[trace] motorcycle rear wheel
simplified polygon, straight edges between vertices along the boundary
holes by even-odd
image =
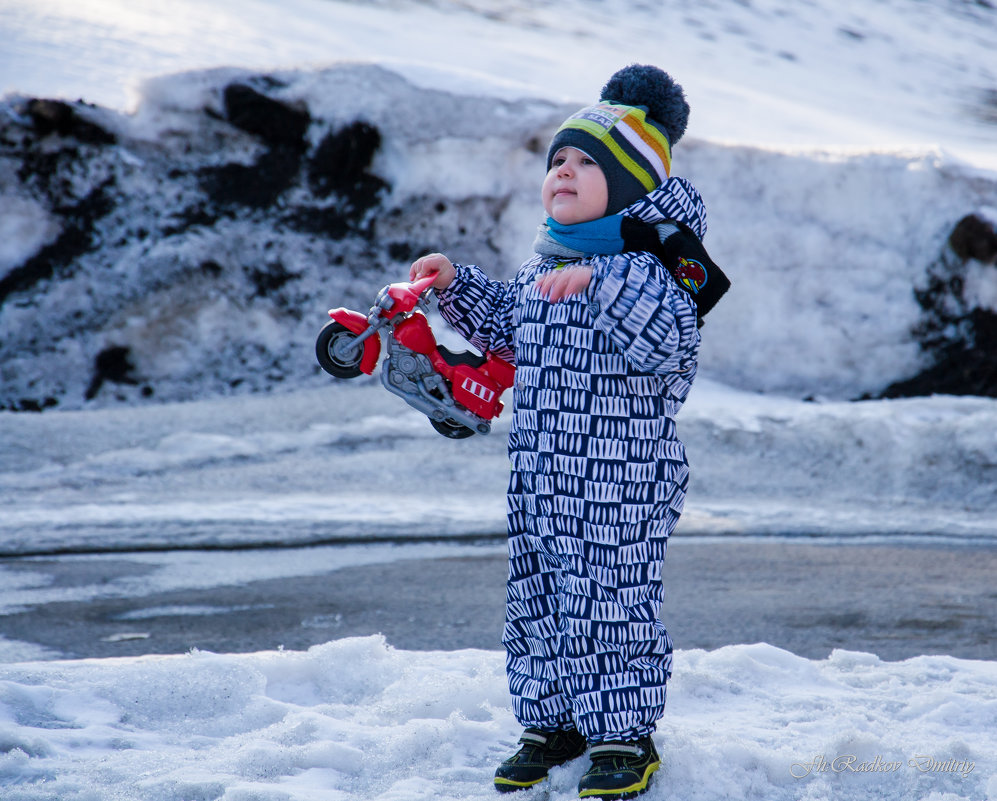
[[[443,436],[453,439],[462,439],[472,436],[475,432],[470,428],[461,424],[448,420],[438,421],[430,419],[430,422],[434,429]]]
[[[364,351],[364,347],[358,347],[346,358],[336,355],[335,349],[338,343],[344,343],[358,336],[340,323],[332,320],[321,329],[316,342],[316,357],[323,370],[337,378],[346,379],[357,377],[363,373],[360,367]]]

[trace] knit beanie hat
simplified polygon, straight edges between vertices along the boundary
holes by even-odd
[[[607,214],[617,213],[663,183],[670,176],[671,148],[685,132],[690,110],[682,89],[665,71],[651,65],[631,65],[616,72],[602,89],[600,102],[582,109],[567,119],[554,135],[547,152],[547,170],[551,168],[553,157],[563,147],[573,147],[584,152],[600,166],[607,180],[608,194]]]

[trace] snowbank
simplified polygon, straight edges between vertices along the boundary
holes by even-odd
[[[373,637],[337,641],[299,652],[224,655],[196,652],[183,656],[0,665],[0,796],[21,801],[67,801],[219,799],[226,801],[290,801],[294,799],[494,799],[491,777],[496,763],[513,749],[519,730],[508,709],[502,654],[484,651],[402,652]],[[826,660],[812,662],[766,644],[677,652],[668,710],[655,735],[664,763],[647,798],[810,799],[992,799],[997,797],[997,665],[935,656],[888,664],[869,654],[836,651]],[[585,759],[553,772],[546,799],[573,799]]]
[[[889,383],[912,376],[929,363],[913,331],[930,317],[915,295],[928,287],[928,272],[947,250],[947,238],[962,218],[971,214],[986,215],[997,229],[997,174],[974,170],[939,151],[774,150],[682,142],[676,149],[678,163],[703,193],[709,213],[708,247],[732,276],[733,288],[707,320],[702,355],[703,374],[736,387],[797,397],[820,396],[847,399],[879,394]],[[968,259],[956,275],[945,276],[952,302],[964,302],[997,320],[997,267]],[[970,290],[968,276],[978,274],[984,283]]]
[[[456,260],[479,263],[497,277],[507,277],[528,253],[540,215],[538,196],[544,150],[554,127],[575,107],[538,98],[500,99],[488,82],[463,75],[432,88],[425,67],[416,82],[382,65],[344,64],[322,70],[259,74],[231,68],[164,77],[146,83],[142,103],[132,116],[93,107],[8,98],[0,125],[0,203],[9,240],[0,256],[0,407],[15,409],[153,403],[317,384],[312,343],[330,305],[367,309],[380,285],[404,276],[413,257],[443,249]],[[912,332],[925,316],[915,297],[959,219],[997,207],[997,177],[936,152],[791,152],[690,140],[676,146],[676,170],[698,183],[709,208],[708,247],[735,285],[707,322],[702,375],[746,390],[841,398],[875,394],[927,365]],[[997,269],[981,266],[967,310],[995,316]]]
[[[446,244],[478,261],[500,262],[525,192],[534,200],[535,143],[562,113],[546,101],[506,102],[415,87],[400,75],[375,65],[342,65],[332,70],[261,75],[228,68],[150,81],[143,104],[132,117],[90,107],[8,99],[0,128],[0,210],[14,209],[9,233],[34,232],[6,248],[8,269],[0,278],[0,406],[15,409],[182,400],[257,391],[316,378],[313,341],[330,305],[368,307],[385,278],[400,279],[414,256]],[[475,172],[461,166],[477,150]]]

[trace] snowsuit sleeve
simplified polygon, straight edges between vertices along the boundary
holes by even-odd
[[[444,319],[449,323],[466,339],[483,353],[490,352],[514,364],[514,321],[515,285],[489,279],[478,267],[471,265],[456,265],[456,277],[446,289],[437,292],[439,310]]]
[[[696,368],[696,356],[700,339],[695,302],[688,293],[682,290],[657,258],[649,253],[641,251],[592,258],[593,277],[589,288],[595,327],[603,332],[622,350],[627,361],[638,370],[662,375],[687,374],[686,380],[691,382]]]

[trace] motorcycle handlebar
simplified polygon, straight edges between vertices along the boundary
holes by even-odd
[[[411,289],[419,295],[421,295],[431,287],[439,272],[433,272],[411,282]]]

